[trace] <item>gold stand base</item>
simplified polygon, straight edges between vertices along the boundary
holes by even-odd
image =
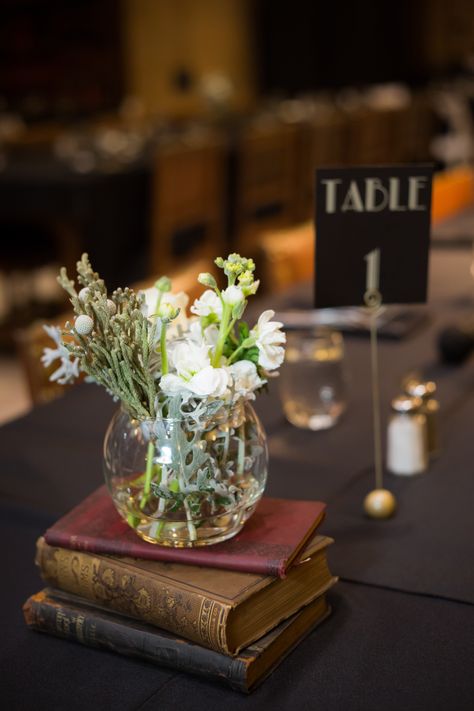
[[[364,499],[364,508],[365,512],[369,517],[379,519],[385,519],[391,517],[395,511],[396,507],[396,500],[393,494],[386,489],[381,488],[372,490]]]

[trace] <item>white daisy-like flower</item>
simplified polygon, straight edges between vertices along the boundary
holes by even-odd
[[[222,302],[216,293],[213,290],[209,289],[204,291],[200,298],[196,299],[190,309],[192,313],[200,317],[215,315],[219,321],[222,316]]]
[[[250,335],[255,339],[255,343],[259,351],[259,358],[258,363],[266,370],[270,371],[279,367],[282,363],[284,359],[284,349],[282,345],[286,342],[286,335],[280,330],[283,325],[281,322],[271,320],[276,313],[272,310],[266,310],[261,314],[255,327],[250,331]]]

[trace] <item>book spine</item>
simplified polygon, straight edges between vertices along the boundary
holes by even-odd
[[[196,645],[181,638],[176,639],[158,630],[148,630],[144,627],[124,619],[118,619],[96,608],[78,607],[55,600],[42,591],[28,599],[23,608],[26,623],[32,629],[66,639],[75,641],[87,646],[111,651],[144,660],[179,671],[183,671],[226,683],[236,690],[248,693],[247,680],[247,666],[239,659],[232,658]]]
[[[171,579],[153,577],[116,558],[96,556],[90,553],[49,546],[41,537],[37,544],[36,562],[43,578],[48,585],[98,603],[103,606],[159,627],[221,653],[232,654],[228,647],[226,631],[227,620],[231,607],[197,592],[175,586]]]

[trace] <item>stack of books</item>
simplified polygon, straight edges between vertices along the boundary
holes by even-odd
[[[253,516],[239,534],[229,541],[208,547],[189,549],[165,548],[141,541],[118,515],[103,486],[54,525],[38,540],[36,560],[47,588],[29,598],[24,606],[25,620],[31,628],[90,646],[144,659],[165,666],[225,682],[235,689],[248,692],[264,679],[297,644],[330,613],[326,593],[336,581],[329,571],[326,552],[332,540],[316,533],[326,507],[322,503],[264,498]]]

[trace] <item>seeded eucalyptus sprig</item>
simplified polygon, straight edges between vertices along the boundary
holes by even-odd
[[[155,321],[149,321],[143,311],[143,298],[131,289],[116,289],[109,299],[104,282],[92,268],[86,253],[77,264],[78,280],[83,288],[77,293],[75,283],[69,278],[65,269],[61,269],[58,281],[68,294],[76,316],[74,324],[66,323],[63,335],[69,337],[64,343],[71,354],[79,359],[80,369],[96,382],[106,388],[110,394],[119,399],[131,417],[154,419],[157,388],[155,373],[160,369],[160,360],[153,347],[157,325]]]

